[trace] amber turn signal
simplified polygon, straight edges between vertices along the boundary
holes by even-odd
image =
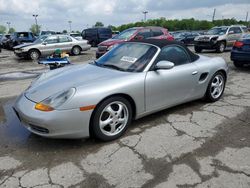
[[[55,109],[50,106],[46,105],[42,103],[38,103],[35,105],[35,109],[38,110],[47,112],[52,111]]]
[[[96,106],[95,105],[92,105],[88,106],[80,107],[80,111],[86,111],[94,109]]]

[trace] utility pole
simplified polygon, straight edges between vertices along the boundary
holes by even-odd
[[[70,34],[71,32],[71,25],[72,21],[68,21],[70,30]]]
[[[146,15],[148,12],[149,11],[144,11],[142,12],[144,15],[144,22],[146,22]]]
[[[246,14],[246,18],[245,22],[248,22],[248,11]]]
[[[8,34],[10,31],[10,25],[11,23],[10,22],[6,22],[6,23],[8,26]]]
[[[36,29],[36,33],[38,36],[38,27],[37,20],[38,14],[33,14],[34,19],[35,18]]]
[[[214,9],[212,20],[212,22],[214,22],[216,11],[216,9]]]

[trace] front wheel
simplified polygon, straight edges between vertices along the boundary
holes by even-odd
[[[194,46],[194,49],[196,53],[201,53],[202,52],[202,48],[198,46]]]
[[[33,60],[35,60],[39,59],[40,55],[40,52],[37,50],[30,50],[29,53],[29,58]]]
[[[216,48],[216,52],[221,53],[223,53],[225,49],[226,45],[225,46],[225,42],[219,42]]]
[[[214,75],[210,81],[206,92],[206,99],[210,102],[214,102],[219,100],[223,94],[225,86],[226,80],[225,76],[222,72],[218,72],[214,74]]]
[[[122,97],[117,96],[119,97],[113,97],[109,98],[101,103],[101,104],[97,106],[97,108],[94,113],[92,120],[91,127],[93,135],[96,138],[103,141],[110,141],[119,138],[126,130],[132,119],[132,110],[131,105],[128,100]]]

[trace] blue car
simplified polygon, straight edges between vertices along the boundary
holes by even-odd
[[[246,34],[248,35],[243,36],[243,38],[238,41],[235,42],[231,52],[231,59],[234,63],[235,67],[241,67],[245,65],[246,64],[250,64],[250,34]]]

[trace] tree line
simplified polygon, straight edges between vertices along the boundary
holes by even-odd
[[[249,23],[247,22],[242,21],[238,21],[234,18],[228,19],[224,19],[211,21],[203,20],[195,20],[194,18],[188,19],[184,19],[180,20],[176,19],[172,20],[168,20],[164,18],[161,18],[157,19],[150,19],[145,22],[143,21],[132,23],[124,24],[117,27],[113,26],[110,25],[111,29],[117,31],[122,31],[129,28],[134,27],[156,26],[167,28],[169,31],[186,30],[207,30],[215,26],[219,26],[226,25],[226,26],[239,24],[242,25],[249,25]]]

